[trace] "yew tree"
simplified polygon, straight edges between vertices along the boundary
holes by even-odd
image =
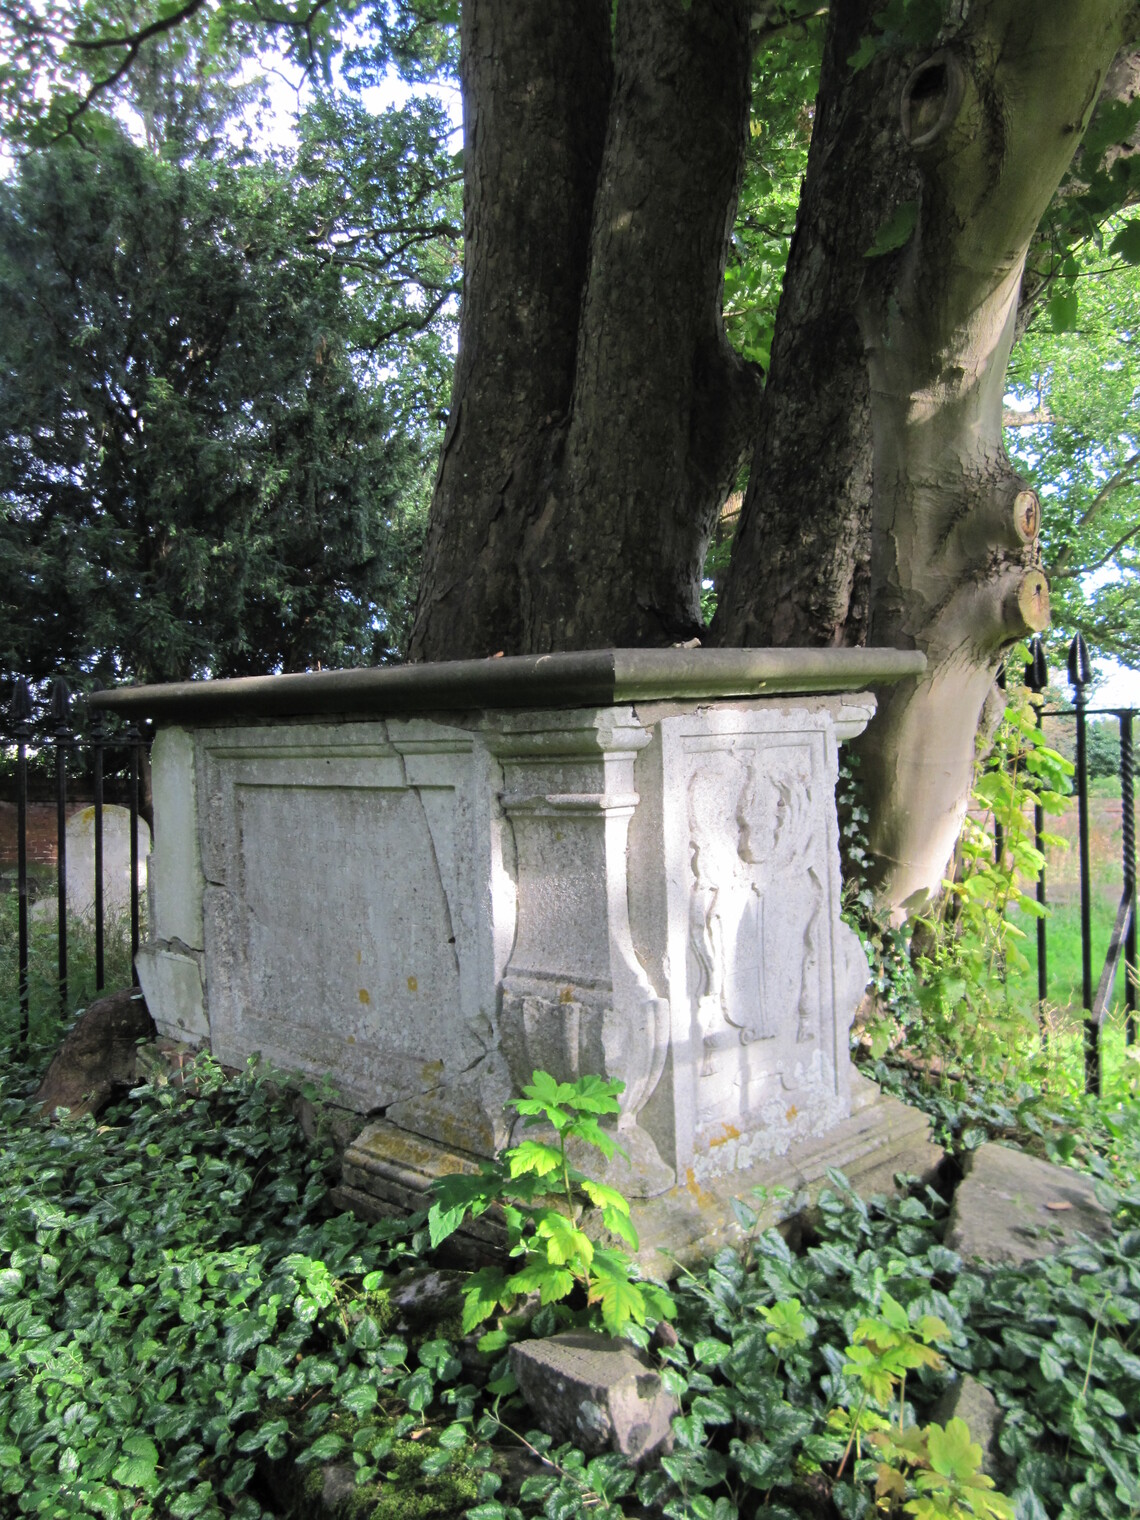
[[[883,645],[923,650],[927,675],[884,691],[862,755],[883,899],[897,906],[935,889],[954,841],[970,778],[976,729],[1004,648],[1048,620],[1048,590],[1038,551],[1039,500],[1007,458],[1000,433],[1006,368],[1015,336],[1065,276],[1072,245],[1140,191],[1133,167],[1138,0],[560,0],[557,0],[462,0],[458,14],[464,123],[464,277],[457,363],[409,655],[417,661],[615,645]],[[767,367],[748,363],[725,338],[724,271],[758,98],[761,114],[772,42],[818,23],[825,30],[807,166]],[[259,0],[185,0],[100,26],[85,13],[64,49],[39,49],[40,18],[13,34],[26,77],[75,65],[57,92],[21,92],[41,131],[72,129],[87,100],[131,67],[133,41],[193,16],[251,27]],[[442,58],[456,0],[377,0],[370,15],[382,32]],[[712,628],[700,620],[701,567],[718,512],[745,470],[748,489]],[[334,12],[323,0],[265,7],[263,17],[318,53]],[[1091,121],[1100,123],[1097,153],[1077,155]]]

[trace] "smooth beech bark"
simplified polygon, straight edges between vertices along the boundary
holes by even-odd
[[[863,643],[922,649],[929,661],[927,676],[880,692],[880,713],[860,745],[881,898],[892,907],[915,907],[938,888],[958,832],[971,781],[977,727],[1004,647],[1048,622],[1048,595],[1036,541],[1040,505],[1010,465],[1001,439],[1002,401],[1025,256],[1035,230],[1082,137],[1113,59],[1135,19],[1130,5],[1098,0],[974,0],[929,57],[907,60],[884,53],[857,74],[845,62],[872,26],[873,0],[833,4],[815,131],[746,501],[717,621],[717,635],[725,643]],[[888,227],[903,235],[914,226],[895,251],[875,252]]]

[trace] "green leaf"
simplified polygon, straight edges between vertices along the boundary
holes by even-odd
[[[530,1173],[542,1177],[562,1168],[562,1153],[553,1147],[538,1141],[526,1140],[506,1152],[505,1158],[511,1179]]]
[[[337,1456],[345,1449],[346,1443],[341,1436],[333,1432],[328,1432],[321,1436],[295,1458],[299,1466],[317,1462],[326,1462]]]
[[[1119,230],[1109,246],[1109,253],[1120,257],[1130,265],[1140,264],[1140,219],[1131,219]]]
[[[626,1154],[616,1142],[610,1132],[606,1130],[590,1115],[580,1115],[573,1123],[569,1132],[595,1147],[609,1160],[616,1154]]]
[[[536,1235],[543,1243],[548,1262],[560,1267],[568,1263],[580,1263],[583,1268],[589,1267],[594,1255],[594,1244],[572,1221],[556,1211],[548,1210],[539,1220],[536,1227]]]
[[[969,1428],[964,1420],[954,1417],[944,1428],[934,1424],[929,1425],[925,1431],[930,1462],[936,1472],[961,1482],[976,1474],[981,1464],[982,1454],[980,1445],[971,1440]]]
[[[543,1304],[559,1301],[572,1291],[575,1281],[573,1274],[565,1267],[542,1260],[538,1255],[532,1255],[525,1267],[509,1279],[507,1285],[509,1292],[522,1295],[537,1291]]]
[[[1048,302],[1045,309],[1054,332],[1059,333],[1070,332],[1076,329],[1079,303],[1078,291],[1074,288],[1067,288],[1056,293]]]
[[[470,1434],[466,1426],[460,1422],[454,1422],[442,1431],[438,1438],[438,1445],[447,1450],[457,1450],[467,1445],[470,1438]]]
[[[603,1211],[603,1222],[606,1228],[623,1239],[630,1249],[636,1251],[639,1244],[639,1238],[628,1212],[622,1212],[612,1207],[606,1207]]]
[[[629,1215],[630,1211],[630,1204],[621,1192],[612,1187],[589,1178],[584,1178],[581,1183],[582,1190],[595,1206],[604,1209],[611,1209]]]
[[[506,1276],[498,1267],[484,1267],[475,1273],[467,1280],[464,1290],[464,1305],[461,1324],[463,1332],[468,1333],[492,1314],[508,1292]]]
[[[888,219],[878,230],[873,242],[864,254],[864,258],[877,258],[902,247],[911,237],[917,224],[919,208],[919,201],[907,201],[900,204]]]
[[[847,63],[853,72],[859,72],[869,64],[878,50],[878,44],[877,39],[869,35],[862,38],[855,52],[847,58]]]
[[[113,1469],[112,1476],[118,1482],[126,1486],[152,1491],[158,1487],[157,1473],[158,1451],[153,1441],[143,1435],[133,1434],[125,1437],[122,1442],[123,1455]]]
[[[214,1508],[214,1486],[207,1481],[202,1481],[189,1490],[178,1495],[169,1504],[169,1511],[175,1520],[189,1520],[209,1509]]]
[[[340,1402],[350,1413],[361,1419],[375,1407],[378,1397],[376,1388],[370,1383],[360,1383],[345,1394],[341,1396]]]
[[[645,1300],[639,1286],[631,1282],[627,1277],[606,1274],[595,1276],[591,1281],[588,1295],[589,1301],[600,1306],[604,1325],[612,1333],[619,1333],[631,1320],[638,1324],[644,1324],[646,1312]]]

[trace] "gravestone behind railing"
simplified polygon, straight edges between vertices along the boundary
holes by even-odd
[[[26,1043],[29,1031],[29,911],[31,899],[28,860],[29,757],[50,754],[55,782],[57,985],[61,1013],[68,1010],[69,917],[87,917],[93,929],[96,991],[105,987],[105,943],[109,923],[119,913],[129,913],[132,963],[139,946],[141,880],[147,845],[140,836],[141,766],[150,737],[132,725],[111,730],[102,711],[77,714],[85,725],[81,733],[65,681],[55,680],[46,699],[37,701],[27,680],[14,677],[1,737],[14,752],[15,766],[18,991],[21,1040]],[[105,773],[108,754],[117,758],[126,774],[127,808],[116,808],[115,839],[108,851]],[[69,763],[74,770],[76,759],[86,762],[94,801],[78,828],[68,820]],[[81,875],[78,860],[69,864],[69,842],[90,839],[90,871]],[[85,874],[89,887],[79,884]]]

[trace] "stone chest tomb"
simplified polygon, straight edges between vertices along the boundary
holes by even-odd
[[[159,723],[152,759],[156,835],[149,876],[151,937],[138,956],[139,978],[159,1030],[237,1066],[256,1053],[279,1067],[331,1078],[344,1104],[373,1119],[345,1160],[346,1193],[407,1205],[434,1175],[508,1143],[510,1114],[503,1104],[538,1067],[566,1080],[590,1071],[625,1081],[618,1131],[630,1162],[615,1161],[613,1180],[632,1196],[661,1199],[660,1220],[687,1199],[742,1190],[754,1173],[855,1126],[865,1142],[886,1111],[853,1094],[847,1032],[868,973],[856,936],[841,920],[836,791],[839,742],[861,732],[875,704],[860,688],[921,669],[921,656],[892,651],[611,651],[133,689],[99,696],[104,705]]]

